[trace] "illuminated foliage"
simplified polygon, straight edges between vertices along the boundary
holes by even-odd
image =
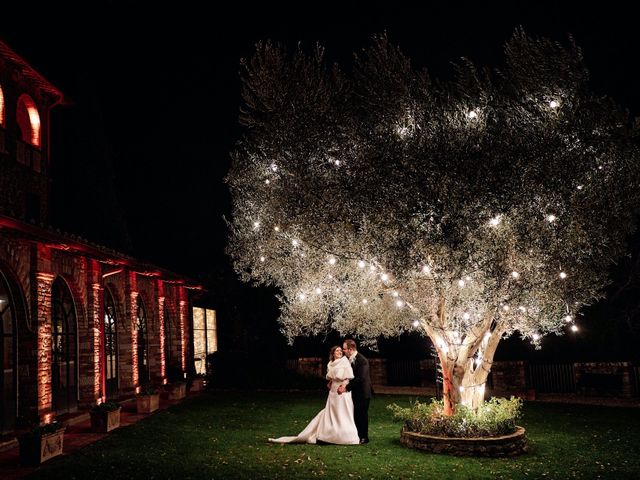
[[[241,278],[281,288],[283,330],[291,339],[332,329],[370,341],[414,328],[422,329],[437,347],[451,410],[459,402],[478,406],[498,340],[516,331],[538,345],[543,335],[574,325],[580,308],[602,295],[610,264],[624,252],[626,236],[632,231],[638,204],[640,163],[629,132],[627,114],[610,99],[592,94],[587,87],[588,74],[579,49],[544,39],[532,39],[519,30],[505,46],[506,63],[498,70],[482,70],[465,60],[457,65],[452,82],[437,82],[412,68],[409,60],[382,36],[356,58],[351,75],[327,66],[320,47],[310,56],[299,50],[291,54],[271,43],[259,44],[255,55],[244,63],[242,123],[247,128],[234,153],[228,181],[234,199],[228,251]]]

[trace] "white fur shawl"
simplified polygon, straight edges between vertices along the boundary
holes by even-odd
[[[349,380],[354,378],[352,367],[350,361],[345,356],[335,360],[328,363],[327,368],[327,373],[326,377],[328,380],[339,381]]]

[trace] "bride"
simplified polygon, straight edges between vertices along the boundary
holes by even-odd
[[[348,359],[344,356],[340,346],[333,346],[330,351],[330,360],[328,364],[326,379],[330,380],[330,389],[325,408],[319,412],[300,434],[296,436],[287,436],[276,438],[269,438],[269,442],[280,443],[309,443],[314,444],[318,441],[326,443],[348,445],[360,443],[354,420],[354,410],[351,392],[337,393],[338,386],[347,384],[349,380],[354,378],[352,367]]]

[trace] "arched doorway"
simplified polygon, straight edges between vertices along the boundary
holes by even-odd
[[[14,430],[17,412],[16,407],[16,392],[17,388],[16,369],[16,316],[14,303],[9,286],[9,282],[0,270],[0,389],[0,434]]]
[[[140,385],[149,383],[150,379],[150,375],[148,359],[148,328],[146,312],[142,299],[138,296],[137,305],[136,325],[137,341],[138,373]]]
[[[112,397],[118,392],[118,360],[117,323],[117,317],[114,299],[108,289],[105,289],[105,294],[104,303],[105,307],[104,324],[104,334],[105,356],[104,362],[106,385],[106,397]]]
[[[53,283],[52,292],[52,383],[52,410],[58,414],[77,411],[77,343],[76,332],[77,318],[76,311],[69,288],[59,276]]]

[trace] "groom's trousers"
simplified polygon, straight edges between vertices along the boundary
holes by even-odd
[[[354,420],[358,433],[359,439],[364,439],[368,441],[368,413],[370,398],[360,398],[353,396],[354,412]]]

